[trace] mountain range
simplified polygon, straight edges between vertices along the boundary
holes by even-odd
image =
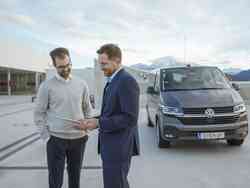
[[[135,64],[130,66],[130,67],[146,71],[150,71],[152,72],[154,70],[165,67],[176,67],[188,65],[187,64],[176,60],[174,57],[170,56],[165,56],[167,57],[162,57],[151,61],[151,64],[149,65],[141,63]],[[230,75],[234,82],[235,81],[250,81],[250,70],[244,70],[237,68],[226,68],[228,69],[223,69],[222,71],[227,74]],[[194,63],[188,63],[188,64],[193,65],[198,65],[200,64]]]
[[[248,70],[244,70],[238,73],[239,74],[231,75],[231,76],[234,82],[235,81],[250,81],[250,69]]]
[[[223,72],[231,75],[235,75],[241,72],[242,71],[244,70],[237,68],[226,68],[228,69],[223,69]]]
[[[162,57],[151,61],[151,64],[149,65],[141,63],[135,64],[130,66],[130,67],[142,70],[152,71],[153,70],[165,67],[175,67],[184,66],[188,64],[178,61],[173,57],[169,56],[165,56],[167,57]],[[187,63],[193,65],[197,65],[199,64],[191,63]]]

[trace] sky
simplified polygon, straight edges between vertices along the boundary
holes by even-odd
[[[233,68],[250,69],[250,23],[248,20],[250,17],[250,0],[244,0],[159,0],[125,0],[121,1],[115,0],[75,0],[70,1],[62,0],[0,0],[0,46],[4,47],[9,41],[18,48],[22,48],[23,45],[30,47],[31,53],[38,52],[46,56],[46,61],[49,61],[48,57],[49,51],[56,47],[62,46],[70,49],[71,54],[73,61],[73,66],[78,67],[84,67],[93,66],[93,59],[97,57],[96,50],[102,45],[106,43],[113,43],[117,44],[121,47],[123,54],[123,64],[128,65],[140,63],[150,64],[151,60],[166,56],[172,56],[181,61],[194,62],[206,65],[214,65],[223,68]]]

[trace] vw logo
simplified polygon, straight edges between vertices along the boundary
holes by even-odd
[[[207,118],[213,118],[215,114],[214,110],[210,108],[209,108],[205,110],[205,114]]]

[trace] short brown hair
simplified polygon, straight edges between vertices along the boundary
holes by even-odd
[[[115,58],[119,58],[121,61],[122,57],[122,53],[121,50],[117,45],[113,44],[109,43],[111,44],[106,44],[100,47],[101,48],[97,50],[97,54],[103,54],[103,53],[107,54],[108,58],[110,59]]]
[[[67,48],[59,47],[60,48],[56,48],[50,52],[50,56],[52,59],[54,67],[55,65],[56,67],[55,58],[57,57],[61,59],[64,59],[66,55],[67,56],[70,58],[69,50]]]

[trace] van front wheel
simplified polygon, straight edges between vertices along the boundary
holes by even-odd
[[[160,148],[168,148],[172,145],[170,145],[170,141],[163,140],[162,136],[161,135],[160,128],[157,120],[156,122],[156,132],[157,146]]]
[[[241,146],[243,144],[244,140],[245,139],[229,139],[228,141],[227,139],[227,144],[233,146]]]

